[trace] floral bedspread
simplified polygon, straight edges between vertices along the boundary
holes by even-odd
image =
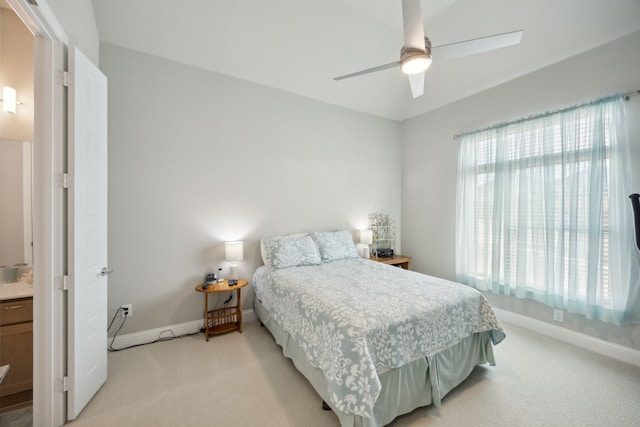
[[[311,364],[323,371],[328,381],[331,400],[341,411],[369,418],[381,387],[378,374],[386,370],[399,367],[418,358],[434,354],[455,344],[474,333],[490,331],[493,343],[497,344],[505,337],[499,322],[485,297],[474,289],[464,285],[360,258],[349,258],[319,265],[278,269],[260,268],[254,273],[253,283],[256,294],[270,314],[304,351]]]

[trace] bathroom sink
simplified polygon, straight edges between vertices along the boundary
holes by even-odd
[[[33,297],[33,285],[25,282],[14,282],[8,283],[0,284],[0,300],[3,300],[16,298]]]

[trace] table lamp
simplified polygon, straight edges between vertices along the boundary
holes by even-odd
[[[243,261],[243,241],[235,241],[233,242],[225,242],[225,257],[226,261],[230,262],[229,273],[229,279],[228,281],[230,287],[237,284],[239,278],[238,267],[237,261]]]

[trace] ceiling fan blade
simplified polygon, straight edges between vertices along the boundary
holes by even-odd
[[[396,67],[400,64],[400,61],[396,61],[391,63],[390,63],[371,68],[364,70],[341,76],[335,77],[333,79],[337,81],[366,74],[391,68]]]
[[[408,76],[411,89],[412,95],[414,99],[420,96],[424,93],[424,88],[425,72],[409,75]]]
[[[419,49],[423,51],[425,50],[424,36],[424,27],[421,9],[420,0],[402,0],[403,25],[404,29],[404,47]]]
[[[438,46],[432,46],[433,55],[436,61],[451,59],[472,55],[489,51],[519,44],[523,35],[524,30],[512,32],[475,39]]]
[[[432,22],[438,18],[442,14],[462,0],[431,0],[431,1],[424,3],[425,8],[423,9],[424,23],[426,25]]]

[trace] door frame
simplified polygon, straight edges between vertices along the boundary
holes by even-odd
[[[66,397],[63,378],[66,374],[66,322],[66,306],[62,283],[65,267],[65,197],[61,182],[65,164],[65,124],[66,96],[61,80],[64,63],[65,47],[68,43],[68,38],[49,6],[43,2],[34,7],[25,0],[8,0],[9,4],[34,36],[34,151],[33,194],[34,253],[33,341],[33,424],[39,426],[60,426],[66,422]]]

